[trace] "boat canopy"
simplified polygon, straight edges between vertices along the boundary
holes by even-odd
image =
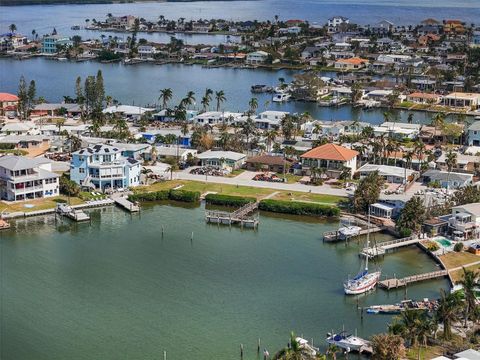
[[[364,271],[360,273],[355,277],[354,278],[353,280],[358,280],[368,274],[368,270],[364,270]]]

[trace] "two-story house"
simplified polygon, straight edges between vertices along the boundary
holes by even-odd
[[[72,46],[73,44],[69,37],[58,35],[48,35],[43,37],[42,42],[41,52],[45,54],[55,54],[59,51],[59,47],[63,46],[68,47]]]
[[[141,166],[139,161],[133,158],[127,158],[122,155],[122,151],[119,147],[102,144],[96,144],[72,153],[70,176],[71,180],[82,186],[93,187],[103,191],[108,188],[125,188],[139,185],[140,181]]]
[[[480,233],[480,203],[473,203],[452,207],[452,213],[448,220],[450,230],[455,238],[464,239],[477,238]]]
[[[328,143],[313,149],[301,155],[302,165],[302,171],[309,176],[312,168],[317,168],[325,170],[326,175],[337,179],[345,168],[349,168],[352,174],[357,170],[357,157],[359,154],[357,151],[337,145],[332,143]]]
[[[467,141],[469,146],[480,146],[480,121],[475,121],[468,129],[467,137]]]
[[[51,171],[51,160],[44,158],[34,158],[32,159],[21,156],[6,155],[0,158],[0,196],[2,200],[14,201],[41,198],[59,195],[59,175]]]
[[[12,117],[16,116],[17,112],[19,99],[16,95],[8,93],[0,93],[0,116],[5,116]]]

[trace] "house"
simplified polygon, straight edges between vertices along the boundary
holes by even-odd
[[[305,47],[301,54],[302,59],[309,59],[317,57],[320,54],[324,51],[324,49],[316,46],[307,46],[309,47]]]
[[[394,24],[391,22],[386,20],[382,20],[371,27],[370,30],[374,33],[380,35],[385,35],[391,31],[393,30]]]
[[[93,187],[102,191],[108,188],[125,188],[139,185],[141,168],[139,160],[122,156],[122,150],[114,146],[102,144],[96,144],[72,153],[72,158],[70,166],[70,179],[80,185],[87,187]]]
[[[457,153],[457,159],[456,164],[453,168],[453,171],[463,172],[467,172],[474,173],[477,165],[480,164],[480,156]],[[446,163],[446,159],[447,155],[444,151],[441,156],[435,161],[439,169],[444,170],[449,169]]]
[[[143,143],[112,143],[109,145],[119,148],[121,151],[121,155],[126,158],[131,158],[142,161],[145,157],[145,155],[150,153],[151,149],[151,145]]]
[[[105,114],[115,114],[123,117],[128,120],[134,121],[140,119],[142,115],[148,112],[152,112],[156,109],[150,108],[144,108],[139,106],[123,105],[117,105],[108,107],[102,111]]]
[[[196,157],[198,151],[194,149],[190,149],[174,146],[157,146],[155,147],[157,159],[162,160],[171,158],[175,158],[179,160],[177,161],[183,162],[187,161],[189,157]],[[151,161],[151,156],[146,159]]]
[[[443,30],[445,34],[461,34],[465,33],[465,28],[463,23],[459,20],[444,20]]]
[[[464,108],[474,110],[480,107],[480,93],[473,93],[453,92],[443,97],[442,102],[444,106],[460,108]]]
[[[209,150],[204,152],[197,155],[197,157],[201,162],[202,166],[215,166],[231,170],[235,170],[241,168],[245,162],[247,156],[242,153],[240,153],[229,151],[215,151]]]
[[[383,165],[373,164],[365,164],[357,170],[357,174],[359,174],[360,178],[364,178],[374,172],[378,172],[380,176],[384,178],[386,182],[394,184],[404,184],[411,181],[416,177],[417,173],[412,170],[394,166]]]
[[[163,109],[156,113],[152,114],[153,121],[170,122],[176,121],[174,114],[173,114],[166,109]],[[195,110],[190,110],[190,109],[185,111],[186,119],[186,121],[192,121],[193,118],[197,115],[198,115],[199,111]]]
[[[50,149],[51,140],[48,136],[38,135],[8,135],[0,138],[0,143],[4,146],[9,147],[13,149],[22,150],[28,152],[28,155],[32,157],[40,155],[44,153]]]
[[[0,190],[0,196],[2,200],[13,201],[32,199],[55,196],[59,195],[59,174],[52,172],[51,163],[49,159],[37,157],[32,159],[21,156],[6,155],[0,158],[0,179],[1,183]]]
[[[411,139],[415,139],[419,135],[422,125],[418,124],[401,123],[393,122],[385,122],[380,125],[373,127],[376,136],[381,136],[382,134],[386,134],[394,137],[398,139],[402,139],[406,138]]]
[[[340,28],[342,25],[344,26],[350,23],[350,21],[348,18],[341,16],[335,16],[333,17],[328,19],[327,26],[327,30],[329,33],[333,33],[338,32]]]
[[[18,103],[19,99],[16,95],[8,93],[0,93],[0,116],[14,117],[17,115]]]
[[[407,96],[407,101],[412,102],[418,104],[437,104],[441,101],[441,96],[436,94],[431,93],[415,92],[408,95]]]
[[[206,124],[213,125],[224,123],[229,124],[234,124],[238,118],[239,118],[244,114],[240,113],[227,112],[215,111],[208,111],[197,115],[192,118],[192,122],[197,124],[204,125]]]
[[[390,96],[393,94],[393,90],[377,89],[375,90],[370,91],[364,96],[369,100],[379,101],[382,102],[386,102],[388,101]]]
[[[56,35],[47,35],[43,37],[42,42],[41,52],[45,54],[56,54],[59,50],[60,47],[68,47],[73,46],[73,42],[71,41],[69,37],[65,36],[58,35],[54,34]]]
[[[265,63],[269,56],[269,53],[268,53],[264,51],[256,51],[247,54],[245,62],[248,64],[252,65],[256,65]]]
[[[327,175],[333,178],[338,178],[345,168],[349,168],[352,175],[357,170],[357,157],[359,154],[357,151],[340,146],[332,143],[328,143],[312,149],[301,155],[302,166],[302,170],[306,175],[310,174],[312,168],[316,168],[323,169]]]
[[[282,173],[287,170],[287,165],[291,165],[292,161],[287,159],[282,156],[277,156],[269,155],[261,155],[250,158],[246,160],[245,165],[245,169],[252,171],[266,171],[278,173]]]
[[[297,26],[290,26],[292,27],[285,28],[281,28],[277,31],[279,35],[284,34],[297,35],[301,33],[302,29],[301,27]]]
[[[56,103],[42,103],[34,106],[31,112],[31,116],[62,116],[66,115],[72,117],[81,115],[82,111],[78,104]]]
[[[443,188],[456,189],[464,187],[471,184],[473,179],[473,175],[471,174],[460,173],[443,171],[431,169],[422,174],[423,182],[427,184],[436,183]]]
[[[156,129],[148,130],[142,133],[138,134],[139,137],[142,137],[151,143],[163,143],[162,138],[171,138],[176,139],[174,143],[176,145],[178,144],[179,146],[188,147],[191,145],[191,133],[184,134],[180,128],[165,128],[163,129]]]
[[[468,204],[452,207],[452,211],[451,215],[448,220],[450,231],[456,238],[464,239],[465,240],[471,238],[478,238],[480,231],[480,203],[471,203]]]
[[[265,111],[259,114],[258,117],[254,119],[257,128],[264,129],[279,128],[282,120],[289,112],[279,111],[275,111],[269,110],[271,111]]]
[[[409,55],[395,54],[382,54],[377,57],[377,61],[382,62],[388,64],[396,64],[405,62],[412,59],[413,58]]]
[[[126,15],[124,16],[115,16],[107,17],[106,22],[111,28],[126,29],[134,28],[133,27],[135,23],[136,17],[131,15]]]
[[[338,69],[350,71],[351,70],[356,70],[364,68],[368,62],[368,60],[356,57],[345,59],[340,59],[335,62],[335,68]]]
[[[469,146],[480,146],[480,121],[474,121],[469,127],[467,131],[467,142]]]
[[[33,135],[38,133],[38,131],[36,125],[32,122],[16,122],[14,123],[7,123],[1,128],[0,132],[5,135],[11,135],[9,134],[18,135],[27,135],[31,134]]]
[[[148,45],[141,45],[139,46],[138,47],[138,53],[141,59],[152,59],[156,53],[156,49],[154,46]]]

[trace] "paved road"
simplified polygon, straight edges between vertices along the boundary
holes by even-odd
[[[345,197],[347,196],[347,191],[343,189],[334,188],[327,185],[317,186],[306,185],[297,183],[293,184],[264,182],[251,180],[251,179],[255,173],[251,172],[252,176],[248,176],[245,172],[234,178],[209,176],[190,174],[182,171],[183,172],[177,172],[173,174],[173,179],[186,180],[192,180],[213,183],[255,187],[260,188],[267,188],[275,190],[280,190],[302,192],[309,192],[317,194],[323,194],[340,196]]]

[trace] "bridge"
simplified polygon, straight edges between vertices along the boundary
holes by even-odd
[[[402,278],[395,278],[383,280],[378,282],[379,286],[387,290],[393,289],[395,288],[407,286],[409,284],[422,281],[444,277],[448,275],[448,270],[440,270],[421,274],[414,275]]]
[[[380,243],[376,246],[371,247],[363,249],[360,253],[361,256],[368,256],[371,258],[381,255],[383,255],[389,250],[418,243],[421,240],[416,236],[412,236],[404,238],[397,239]]]

